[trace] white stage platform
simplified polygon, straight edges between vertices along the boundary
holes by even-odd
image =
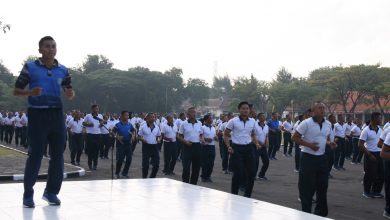
[[[120,219],[148,220],[165,219],[174,220],[201,219],[224,220],[246,220],[265,219],[274,220],[283,219],[294,220],[298,219],[309,220],[326,219],[314,215],[277,205],[202,187],[195,186],[172,180],[164,179],[133,179],[123,180],[75,181],[64,182],[59,197],[62,201],[62,205],[58,207],[48,205],[41,197],[46,183],[36,183],[34,197],[36,205],[35,209],[22,208],[22,199],[23,187],[22,183],[0,184],[0,220],[13,219],[25,219],[30,220],[43,219],[56,220],[54,219],[86,220],[91,219],[95,220]]]

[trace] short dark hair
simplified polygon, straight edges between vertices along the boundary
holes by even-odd
[[[183,112],[182,111],[179,115],[179,117],[185,116],[185,113]]]
[[[39,40],[39,47],[40,49],[43,45],[44,41],[48,41],[49,40],[54,41],[53,37],[49,36],[46,36],[42,38]]]
[[[129,113],[129,115],[130,115],[129,111],[125,110],[121,111],[121,113],[122,117],[124,114]]]
[[[272,116],[273,115],[277,114],[277,112],[272,112]]]
[[[92,106],[91,104],[91,109],[93,109],[99,106],[97,104],[93,104]]]
[[[265,115],[263,114],[265,113],[261,112],[257,114],[257,117],[260,117],[261,115]]]
[[[206,114],[205,116],[204,114],[203,121],[205,121],[211,118],[211,115],[210,114]]]
[[[304,119],[304,115],[299,115],[298,118],[299,121],[302,121]]]
[[[246,101],[243,101],[238,104],[238,109],[239,109],[244,105],[248,105],[249,108],[250,104]]]
[[[381,113],[379,112],[373,112],[371,115],[371,120],[377,119],[376,118],[381,116]]]

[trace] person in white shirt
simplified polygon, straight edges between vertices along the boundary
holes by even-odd
[[[100,145],[101,144],[100,139],[101,129],[103,121],[103,117],[99,112],[99,106],[95,104],[91,106],[92,113],[86,115],[84,119],[83,126],[85,126],[87,135],[86,140],[86,149],[85,151],[88,156],[88,165],[90,170],[96,170],[97,168],[98,160]]]
[[[140,128],[138,133],[139,137],[142,142],[142,177],[147,179],[149,170],[149,164],[152,163],[152,171],[149,178],[155,178],[157,174],[159,167],[160,158],[159,157],[158,143],[160,143],[161,131],[159,127],[155,123],[156,118],[154,113],[148,113],[146,117],[146,122]]]
[[[26,137],[27,119],[27,118],[23,112],[19,112],[18,117],[17,115],[14,119],[15,125],[15,143],[18,147],[19,143],[21,146],[25,146]]]
[[[302,211],[311,213],[312,209],[313,196],[316,194],[316,206],[314,212],[315,215],[323,216],[324,217],[328,215],[327,194],[329,176],[327,158],[325,153],[327,143],[332,149],[336,147],[336,143],[330,141],[331,124],[324,119],[325,109],[325,105],[322,103],[315,103],[312,108],[313,117],[307,119],[300,123],[293,136],[293,140],[300,145],[302,150],[298,184],[299,192],[299,197],[301,201]]]
[[[232,163],[233,172],[231,188],[231,193],[237,195],[241,185],[245,185],[245,189],[244,196],[250,198],[252,193],[254,182],[255,160],[255,156],[253,152],[253,144],[255,144],[257,149],[261,147],[256,139],[255,134],[255,126],[256,122],[253,118],[249,118],[249,112],[250,110],[249,103],[244,101],[239,103],[238,108],[240,115],[230,120],[226,126],[224,133],[224,141],[232,158]],[[230,142],[230,136],[232,141],[232,145]],[[245,182],[241,181],[245,179]]]
[[[327,145],[326,146],[326,153],[328,165],[328,175],[331,180],[333,177],[333,175],[331,175],[332,168],[334,164],[335,158],[335,149],[331,147],[333,146]],[[332,114],[328,116],[328,121],[331,125],[331,129],[329,137],[330,142],[334,142],[335,140],[335,131],[336,117]]]
[[[174,170],[176,164],[177,158],[177,143],[176,138],[178,130],[178,128],[174,122],[173,115],[169,115],[165,118],[167,119],[167,123],[163,124],[161,130],[162,138],[164,142],[164,166],[163,173],[166,175],[175,175]]]
[[[181,125],[186,121],[186,116],[184,112],[182,112],[179,114],[179,118],[175,121],[175,123],[178,129],[180,129]],[[177,144],[177,150],[178,148],[177,155],[177,160],[180,161],[182,160],[182,151],[183,147],[184,147],[182,142],[178,141]]]
[[[293,143],[291,137],[293,129],[293,123],[289,114],[286,115],[286,120],[282,123],[281,130],[283,131],[284,147],[284,156],[287,156],[287,152],[289,157],[293,156],[292,155],[292,151]],[[288,148],[288,152],[287,150]]]
[[[268,125],[266,125],[265,121],[265,117],[264,113],[259,113],[257,117],[258,121],[255,125],[255,132],[256,138],[260,146],[260,148],[258,149],[254,149],[256,153],[255,156],[256,156],[255,161],[255,176],[257,172],[259,165],[259,157],[261,158],[262,162],[262,166],[259,173],[258,174],[258,178],[261,180],[268,180],[266,176],[265,175],[267,170],[269,166],[269,159],[267,151],[268,131],[269,133]]]
[[[69,121],[68,122],[67,127],[70,135],[71,141],[71,154],[70,156],[71,160],[71,164],[80,166],[80,159],[82,154],[83,148],[83,138],[82,134],[83,126],[83,120],[79,117],[81,116],[81,112],[79,111],[75,111],[74,113],[74,117]]]
[[[188,120],[184,121],[181,125],[178,132],[178,140],[183,144],[182,153],[182,162],[183,166],[182,181],[186,183],[190,183],[191,184],[196,185],[198,181],[201,163],[201,144],[200,144],[202,137],[202,124],[196,118],[196,110],[193,106],[187,110],[187,114]]]
[[[384,125],[383,130],[385,130],[390,127],[390,116],[388,119],[388,122]]]
[[[100,148],[99,153],[100,159],[109,159],[108,155],[110,150],[113,146],[113,142],[111,137],[110,134],[115,124],[110,122],[109,119],[109,115],[105,114],[104,116],[103,114],[103,122],[101,127],[100,128]]]
[[[6,127],[4,123],[5,121],[6,116],[7,118],[7,114],[6,112],[2,112],[1,114],[0,121],[0,140],[1,142],[5,141],[5,140]]]
[[[386,201],[383,216],[389,219],[390,219],[390,132],[387,132],[386,136],[384,137],[383,138],[382,149],[380,155],[384,162],[384,169],[385,197]],[[387,127],[385,131],[390,131],[390,127]]]
[[[355,122],[356,123],[354,127],[351,130],[350,137],[351,135],[352,141],[352,145],[353,149],[352,151],[353,155],[351,164],[360,164],[363,156],[363,152],[361,151],[360,150],[358,145],[359,139],[362,129],[361,130],[362,124],[362,120],[358,118],[357,118]]]
[[[345,158],[348,160],[352,160],[352,153],[353,147],[352,143],[351,130],[355,125],[353,121],[354,121],[354,118],[352,116],[348,116],[347,118],[347,122],[345,126],[346,126],[345,129],[345,145],[346,151]]]
[[[364,172],[365,170],[363,181],[364,189],[363,196],[367,198],[382,198],[384,197],[381,193],[383,187],[384,179],[383,162],[380,156],[381,149],[378,145],[382,130],[379,126],[381,123],[381,114],[378,112],[373,112],[371,115],[370,125],[366,126],[361,133],[359,140],[359,145],[360,149],[364,152]]]
[[[294,142],[294,146],[295,152],[294,151],[295,167],[294,172],[298,173],[299,172],[299,168],[300,156],[301,150],[298,144]],[[297,120],[294,124],[292,135],[293,135],[296,130],[296,129],[300,123],[304,120],[304,115],[299,115]]]
[[[202,182],[213,182],[211,178],[211,175],[213,170],[215,158],[215,143],[218,139],[216,133],[216,129],[212,125],[213,121],[211,115],[207,114],[206,114],[203,119],[204,124],[202,127],[202,131],[203,135],[201,151],[201,164],[202,172],[201,176]]]
[[[222,162],[222,171],[224,174],[228,174],[228,154],[226,146],[224,143],[223,138],[223,132],[226,126],[228,120],[227,119],[227,115],[223,114],[220,116],[221,122],[217,127],[217,132],[220,154],[220,155]]]
[[[11,144],[13,138],[15,126],[15,118],[12,112],[9,112],[7,117],[4,119],[5,131],[6,129],[5,136],[5,141],[7,144]]]
[[[344,120],[344,115],[340,114],[337,117],[338,121],[335,125],[335,142],[337,143],[337,147],[335,152],[335,156],[334,169],[337,170],[345,170],[344,165],[346,149],[345,139],[346,137],[346,125],[347,125]]]

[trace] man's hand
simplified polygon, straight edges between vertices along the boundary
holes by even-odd
[[[330,142],[330,144],[329,145],[332,150],[336,149],[337,145],[335,142]]]
[[[185,141],[184,144],[189,147],[193,144],[189,141]]]
[[[209,138],[204,138],[205,142],[210,143],[211,143],[213,139]]]
[[[234,154],[234,151],[232,147],[230,146],[229,145],[228,150],[229,154]]]
[[[318,145],[317,147],[318,143],[314,142],[315,143],[311,143],[310,146],[307,146],[310,148],[314,151],[318,151],[319,149]]]
[[[376,161],[376,157],[371,153],[368,153],[368,156],[370,160],[375,161]]]
[[[36,87],[30,90],[30,96],[40,96],[42,93],[43,89],[39,87]]]
[[[70,100],[72,100],[74,98],[75,94],[74,90],[71,88],[65,88],[65,96]]]

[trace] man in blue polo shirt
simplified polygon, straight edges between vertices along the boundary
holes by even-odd
[[[270,160],[276,160],[276,151],[278,151],[280,147],[280,142],[279,138],[281,130],[280,131],[280,126],[278,118],[278,114],[277,112],[273,112],[272,114],[272,118],[269,120],[267,124],[269,128],[269,152],[268,152]]]
[[[133,152],[131,143],[134,141],[135,133],[135,129],[129,121],[129,111],[122,111],[121,114],[120,121],[115,125],[113,129],[113,133],[116,134],[116,158],[117,158],[115,175],[119,180],[122,165],[123,161],[126,157],[125,165],[122,171],[122,177],[128,178],[128,174],[132,159],[132,154]]]
[[[26,163],[24,178],[24,185],[23,206],[30,208],[35,208],[33,197],[33,187],[37,179],[45,146],[48,142],[50,146],[50,160],[47,184],[42,198],[47,201],[50,205],[60,205],[61,201],[57,197],[62,184],[64,164],[63,153],[64,149],[66,132],[64,115],[62,110],[61,91],[63,89],[65,96],[71,99],[75,96],[71,84],[71,78],[67,68],[59,63],[55,58],[57,50],[56,43],[52,37],[46,36],[39,41],[39,51],[42,57],[35,61],[27,62],[24,66],[15,84],[14,95],[28,97],[28,120],[29,154]],[[29,89],[25,90],[26,85],[29,85]]]

